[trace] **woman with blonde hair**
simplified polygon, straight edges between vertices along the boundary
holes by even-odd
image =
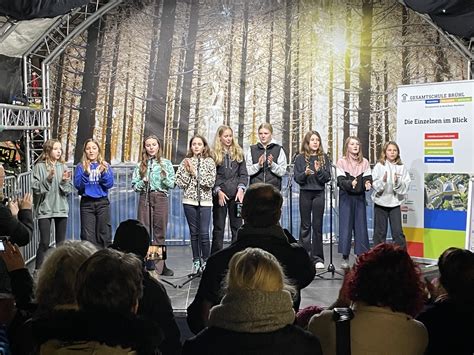
[[[225,294],[220,304],[212,308],[210,312],[208,327],[192,338],[186,340],[183,349],[183,355],[190,354],[223,354],[263,354],[322,354],[320,344],[318,339],[302,329],[293,325],[295,315],[292,305],[292,289],[287,283],[281,266],[276,258],[271,254],[259,248],[248,248],[235,254],[230,261],[226,280],[227,284]]]
[[[107,247],[111,244],[110,203],[108,197],[108,190],[113,187],[114,182],[114,178],[112,170],[110,166],[102,157],[99,143],[95,139],[91,138],[85,141],[82,160],[76,167],[74,179],[74,184],[81,198],[80,205],[81,227],[81,240],[86,240],[102,248]]]
[[[244,194],[248,181],[248,175],[242,149],[234,139],[232,130],[229,126],[223,125],[218,128],[215,138],[214,145],[214,152],[216,164],[216,180],[213,191],[213,236],[211,250],[211,254],[223,248],[223,243],[225,224],[227,213],[229,216],[230,225],[232,236],[232,243],[236,238],[238,229],[242,224],[242,220],[239,209],[242,203]]]
[[[306,250],[318,269],[324,268],[324,256],[322,234],[323,217],[325,204],[325,184],[331,179],[330,164],[329,159],[325,153],[322,144],[320,134],[316,131],[310,131],[306,133],[301,146],[300,154],[296,157],[294,167],[294,179],[300,186],[299,203],[299,207],[301,219],[299,242]]]

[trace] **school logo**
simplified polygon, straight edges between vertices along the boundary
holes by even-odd
[[[402,102],[406,102],[407,100],[408,94],[404,93],[400,96],[402,97]]]

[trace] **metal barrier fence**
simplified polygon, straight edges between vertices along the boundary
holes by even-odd
[[[109,190],[109,197],[111,209],[111,223],[113,235],[121,220],[137,217],[138,195],[131,187],[131,180],[135,164],[121,164],[113,166],[115,186]],[[175,245],[189,244],[189,233],[182,205],[182,191],[176,187],[170,192],[169,203],[169,220],[166,240],[168,244]],[[297,239],[298,238],[300,222],[299,207],[299,186],[286,176],[283,177],[282,192],[284,199],[281,223],[283,227],[289,229]],[[70,211],[68,220],[67,233],[67,239],[80,239],[80,214],[79,207],[80,199],[75,188],[69,196]],[[5,196],[14,197],[22,195],[26,192],[31,191],[31,171],[15,177],[6,177],[5,182]],[[35,257],[39,239],[39,233],[35,219],[35,229],[31,243],[23,249],[25,260],[30,261]],[[325,210],[323,224],[323,238],[326,243],[329,239],[329,223],[330,203],[329,188],[326,188]],[[338,228],[338,193],[335,189],[333,199],[333,228],[334,242],[337,242]],[[372,226],[373,206],[369,201],[367,211],[368,217],[369,237],[372,233]],[[225,240],[230,240],[230,229],[226,228]],[[52,234],[50,243],[54,243],[54,235]],[[210,227],[212,231],[212,222]]]

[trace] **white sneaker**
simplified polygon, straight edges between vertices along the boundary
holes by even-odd
[[[199,260],[195,260],[194,262],[193,260],[192,274],[196,273],[200,270],[201,266],[201,264]]]
[[[341,268],[344,269],[349,269],[350,267],[348,260],[344,259],[343,259],[341,263]]]
[[[325,266],[323,262],[318,262],[315,264],[315,268],[318,269],[325,269]]]

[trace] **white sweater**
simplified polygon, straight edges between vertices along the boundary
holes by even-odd
[[[400,206],[405,201],[411,179],[409,174],[404,165],[398,165],[385,161],[385,164],[377,163],[372,172],[373,183],[372,186],[374,190],[372,194],[372,198],[375,204],[385,207],[393,207]],[[384,183],[383,178],[386,171],[387,173],[387,179]],[[395,181],[395,175],[399,176],[396,184]]]

